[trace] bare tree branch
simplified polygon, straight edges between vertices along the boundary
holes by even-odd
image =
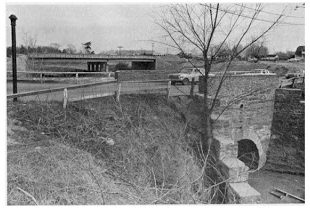
[[[228,73],[231,67],[233,60],[249,47],[263,37],[279,23],[283,16],[284,11],[268,26],[261,25],[263,29],[260,33],[256,32],[255,36],[249,43],[245,43],[245,39],[253,33],[253,29],[257,21],[261,21],[258,17],[262,10],[262,4],[257,4],[255,9],[249,14],[244,14],[245,10],[242,4],[236,7],[236,4],[227,4],[226,8],[218,3],[214,5],[210,4],[199,4],[171,5],[166,13],[161,16],[161,22],[157,24],[162,28],[172,42],[175,47],[185,54],[185,48],[190,46],[198,49],[202,52],[204,64],[205,74],[203,77],[204,88],[203,92],[204,96],[203,103],[204,125],[206,128],[204,130],[206,137],[204,143],[209,144],[213,141],[211,118],[211,114],[214,108],[224,82],[229,77]],[[225,46],[229,52],[229,57],[228,61],[221,71],[222,71],[211,105],[209,105],[210,87],[208,85],[214,78],[209,76],[215,58]],[[236,44],[230,44],[232,40]],[[194,65],[191,60],[187,60]],[[233,50],[230,49],[233,45]]]

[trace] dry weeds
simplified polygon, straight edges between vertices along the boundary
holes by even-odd
[[[19,144],[8,145],[8,173],[7,201],[9,205],[26,205],[30,204],[57,205],[68,204],[72,205],[99,204],[173,204],[210,203],[216,201],[216,197],[219,192],[219,183],[212,180],[205,175],[206,163],[198,159],[189,145],[195,141],[199,141],[199,136],[192,133],[188,135],[187,126],[179,114],[170,108],[165,98],[159,95],[130,95],[121,97],[121,104],[116,103],[113,98],[105,98],[76,103],[69,103],[68,109],[64,110],[61,103],[48,103],[30,102],[25,104],[21,102],[8,104],[9,117],[20,123],[27,131],[15,131],[14,138]],[[112,139],[113,143],[106,143]]]

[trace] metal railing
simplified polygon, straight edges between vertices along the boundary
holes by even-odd
[[[227,70],[226,75],[240,75],[245,76],[243,75],[251,74],[251,76],[256,75],[274,75],[272,74],[263,74],[258,72],[250,71],[228,71]],[[211,72],[211,74],[220,75],[221,75],[225,72]]]
[[[38,95],[42,95],[40,100],[48,100],[41,98],[46,98],[53,93],[58,93],[58,95],[53,95],[51,100],[62,101],[66,103],[69,101],[76,101],[94,98],[110,96],[115,96],[115,99],[119,102],[121,93],[128,94],[134,94],[153,93],[166,92],[168,99],[170,95],[171,85],[171,80],[161,80],[141,81],[119,82],[116,79],[111,81],[97,82],[79,85],[72,85],[61,87],[52,88],[25,92],[15,94],[11,94],[7,95],[7,99],[14,99],[25,97],[33,97],[29,100],[36,100]],[[82,91],[77,91],[79,89]]]
[[[278,88],[295,88],[295,85],[298,84],[304,84],[305,80],[304,82],[304,76],[299,76],[301,77],[293,77],[288,79],[282,80],[281,81],[281,82]]]
[[[97,76],[103,75],[108,78],[112,78],[116,75],[115,74],[114,72],[56,72],[38,71],[18,71],[17,74],[25,75],[21,78],[24,80],[38,80],[38,77],[41,83],[44,83],[42,82],[49,79],[45,78],[48,77],[49,78],[54,76],[68,78],[68,77],[78,79],[82,76],[80,75],[99,75]],[[12,72],[7,72],[7,78],[9,78],[12,76]],[[19,78],[18,78],[19,80],[21,79]],[[74,76],[69,76],[72,75]]]
[[[18,98],[27,96],[31,96],[36,95],[49,93],[56,92],[64,91],[65,89],[70,90],[82,88],[95,86],[100,85],[110,84],[113,83],[117,83],[117,81],[108,81],[104,82],[100,82],[85,84],[79,85],[75,85],[64,87],[55,88],[39,90],[35,91],[20,93],[7,95],[7,99]]]

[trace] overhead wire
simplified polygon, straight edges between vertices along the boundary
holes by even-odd
[[[221,10],[220,11],[228,13],[233,15],[237,15],[245,18],[253,19],[259,21],[265,22],[274,23],[274,21],[266,20],[255,17],[257,18],[254,18],[243,14],[237,13],[236,13],[230,10],[219,9],[217,10]],[[294,23],[284,22],[279,22],[279,24],[292,25],[306,25],[304,24]],[[216,8],[215,8],[211,6],[205,4],[205,6],[209,7],[213,9],[218,9]],[[256,11],[258,11],[257,9]],[[261,9],[260,11],[262,11]]]
[[[304,19],[304,17],[297,16],[287,15],[282,15],[283,17],[296,18]],[[278,16],[281,15],[281,14],[269,12],[265,11],[266,10],[261,10],[262,13],[264,13]],[[254,8],[248,7],[241,4],[234,4],[234,5],[242,7],[248,9],[255,10]]]

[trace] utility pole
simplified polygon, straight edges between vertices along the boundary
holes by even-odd
[[[17,17],[16,16],[12,14],[9,18],[10,18],[11,22],[12,41],[12,63],[13,81],[13,94],[16,94],[17,92],[17,74],[16,57],[16,33],[15,29]],[[13,101],[17,101],[17,98],[14,98]]]
[[[119,55],[121,55],[121,50],[123,47],[124,46],[119,46],[116,48],[119,48]]]
[[[152,43],[152,55],[154,55],[154,43]]]

